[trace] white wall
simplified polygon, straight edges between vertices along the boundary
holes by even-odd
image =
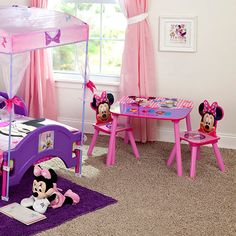
[[[225,1],[215,0],[149,0],[149,20],[152,32],[154,43],[156,59],[157,75],[157,95],[168,97],[178,97],[190,99],[194,102],[195,107],[192,113],[192,124],[194,128],[198,127],[200,118],[197,109],[198,104],[206,98],[212,102],[216,100],[225,109],[225,117],[219,124],[218,133],[221,137],[220,146],[230,148],[236,149],[236,126],[235,122],[236,112],[236,67],[235,63],[236,47],[235,43],[236,35],[236,0],[230,0]],[[198,16],[197,53],[161,52],[158,49],[158,31],[159,17],[160,15],[194,16]],[[56,86],[58,95],[59,115],[60,120],[78,127],[81,121],[81,84],[57,81]],[[167,122],[159,122],[158,136],[158,140],[167,141],[173,141],[173,131],[172,124]],[[86,124],[85,131],[91,131],[91,123],[96,118],[89,106],[89,101],[85,118]],[[98,86],[98,91],[105,90],[113,92],[116,96],[118,87],[117,84],[106,86],[102,84]],[[27,4],[29,1],[14,1],[0,0],[0,5],[11,4]],[[181,129],[184,129],[184,122],[182,122]]]
[[[193,128],[198,128],[200,117],[197,111],[197,107],[205,98],[211,102],[216,101],[225,109],[225,117],[219,124],[218,129],[218,133],[221,137],[220,146],[230,148],[236,149],[236,126],[235,122],[236,112],[236,67],[235,63],[236,47],[235,43],[236,35],[236,23],[235,19],[236,13],[236,4],[235,0],[220,1],[208,0],[175,0],[149,0],[149,20],[152,32],[154,43],[156,59],[157,75],[157,95],[168,97],[178,97],[190,99],[194,102],[195,106],[191,116]],[[159,16],[163,15],[178,16],[198,16],[197,49],[197,53],[161,52],[158,49],[158,34]],[[158,140],[167,141],[173,141],[173,131],[172,124],[167,122],[159,122],[158,136]],[[62,117],[73,118],[73,124],[78,124],[78,111],[75,110],[68,112],[69,106],[61,100],[59,105],[61,121],[68,121]],[[60,96],[67,93],[72,97],[72,90],[77,97],[80,94],[74,89],[64,89],[62,83],[58,82],[57,86]],[[86,120],[87,124],[94,120],[94,115],[88,106]],[[109,86],[109,89],[101,85],[100,89],[105,89],[117,91],[117,86]],[[181,122],[181,129],[185,128],[184,122]],[[88,132],[91,126],[86,126]]]
[[[225,116],[223,120],[219,122],[218,132],[221,137],[221,145],[227,147],[236,148],[236,125],[235,121],[236,113],[236,61],[235,63],[236,47],[235,41],[236,37],[236,0],[230,0],[225,1],[215,0],[179,0],[175,1],[171,0],[149,0],[150,17],[149,18],[152,31],[155,48],[157,72],[157,76],[158,96],[182,97],[190,99],[195,103],[195,109],[192,114],[192,119],[193,127],[198,127],[199,121],[199,116],[197,112],[197,105],[206,98],[212,102],[216,100],[224,108]],[[198,16],[197,53],[162,52],[158,51],[158,20],[161,15],[194,16]],[[165,124],[162,124],[161,129],[166,129],[171,128]]]

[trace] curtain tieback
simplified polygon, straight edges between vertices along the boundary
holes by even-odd
[[[128,25],[133,24],[139,23],[140,22],[144,20],[148,17],[148,13],[142,13],[142,14],[134,16],[135,17],[131,17],[127,19],[128,23],[127,21]]]

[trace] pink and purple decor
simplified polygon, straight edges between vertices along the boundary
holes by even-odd
[[[31,225],[26,225],[0,213],[0,222],[1,220],[0,229],[1,235],[7,235],[22,236],[31,235],[57,226],[70,220],[74,218],[107,206],[113,204],[117,202],[116,200],[110,197],[104,195],[100,193],[86,188],[75,184],[59,176],[57,184],[62,190],[70,189],[80,195],[80,202],[76,205],[66,205],[60,208],[55,209],[49,208],[48,209],[45,215],[46,215],[47,219],[41,221]],[[11,197],[9,202],[0,201],[0,207],[17,201],[19,204],[22,199],[31,195],[31,187],[33,179],[32,169],[30,168],[26,173],[20,184],[16,186],[12,187],[10,193]]]
[[[88,24],[80,20],[73,16],[60,12],[34,7],[30,7],[13,5],[12,7],[0,7],[0,55],[2,55],[3,53],[2,64],[0,60],[0,68],[8,68],[9,71],[5,73],[4,82],[6,84],[10,105],[9,104],[9,110],[16,101],[14,98],[21,82],[29,61],[29,51],[75,43],[86,42],[84,70],[83,76],[84,80],[83,92],[81,136],[80,145],[83,146],[84,130],[85,98],[86,98],[87,71],[87,62],[88,46],[89,28]],[[11,151],[11,139],[12,125],[9,125],[8,148],[3,164],[3,183],[2,200],[9,200],[9,186],[15,184],[10,177],[10,163],[13,158],[13,155]],[[38,73],[36,69],[41,72],[43,69],[38,67],[29,72],[37,79],[41,78],[40,83],[42,83],[39,87],[44,90],[46,94],[52,94],[53,90],[50,90],[48,85],[53,82],[47,83],[45,82],[44,78],[48,80],[52,76],[47,71],[51,69],[44,66],[49,64],[45,59],[45,55],[41,50],[41,57],[36,57],[40,60],[37,60],[38,64],[44,65],[43,67],[47,73]],[[22,58],[27,58],[22,74],[23,75],[19,77],[15,67],[17,63],[17,57],[22,65],[23,62]],[[81,175],[82,167],[82,151],[78,151],[79,159],[77,167],[75,170]],[[30,87],[29,100],[32,101],[31,92],[37,95],[37,90],[38,86]],[[46,103],[41,99],[40,104],[36,101],[31,103],[38,111],[38,104],[45,106]],[[67,161],[71,162],[71,153],[67,152],[65,148],[64,151],[68,153],[66,162]],[[9,123],[12,124],[13,117],[11,111],[9,114]],[[50,118],[54,120],[56,112],[48,112],[51,114]],[[45,107],[45,111],[54,109],[52,105]],[[18,165],[20,169],[26,170],[26,168]],[[41,94],[40,93],[40,98],[46,97]],[[55,98],[53,102],[47,104],[54,104]],[[32,66],[33,62],[29,65]]]
[[[0,31],[0,52],[5,53],[17,53],[42,48],[61,45],[76,42],[86,41],[88,38],[88,26],[87,24],[72,16],[64,13],[31,7],[32,8],[22,7],[0,7],[0,20],[1,24]]]

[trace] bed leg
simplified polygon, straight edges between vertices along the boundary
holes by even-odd
[[[6,172],[10,171],[8,169],[7,161],[4,160],[3,162],[3,166],[2,179],[2,197],[1,195],[2,200],[8,201],[9,197],[7,195],[6,197],[7,193],[7,177],[8,173]]]
[[[80,172],[80,154],[81,150],[77,149],[75,152],[77,160],[75,168],[75,175],[78,175]],[[76,143],[79,147],[80,143],[80,142],[76,142]]]

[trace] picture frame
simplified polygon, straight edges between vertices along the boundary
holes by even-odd
[[[185,52],[196,52],[197,48],[197,17],[195,16],[191,17],[169,16],[160,16],[159,21],[159,50],[162,51]]]

